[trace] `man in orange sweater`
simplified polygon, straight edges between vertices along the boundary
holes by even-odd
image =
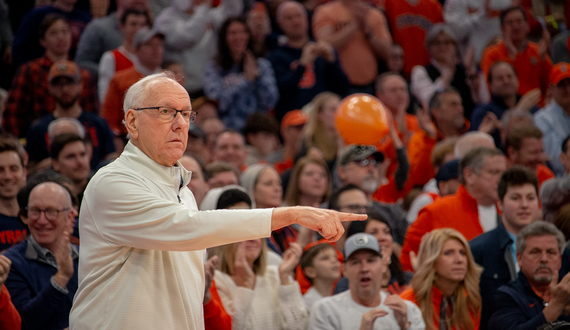
[[[482,147],[474,149],[465,155],[460,164],[460,180],[462,184],[455,195],[443,197],[421,210],[417,219],[407,230],[401,256],[401,260],[404,270],[412,271],[413,269],[410,259],[411,252],[417,254],[423,235],[435,229],[448,227],[458,230],[468,241],[484,232],[494,229],[498,223],[498,217],[495,203],[498,199],[498,185],[501,175],[506,169],[506,159],[500,150]]]
[[[545,31],[542,38],[538,44],[528,41],[527,38],[529,31],[529,27],[525,11],[522,7],[512,7],[502,12],[500,18],[503,41],[493,46],[487,48],[484,52],[481,62],[481,67],[484,73],[487,75],[492,64],[497,61],[503,61],[509,63],[515,68],[519,81],[519,85],[518,94],[524,94],[532,89],[539,88],[544,96],[548,86],[548,76],[553,63],[547,53],[550,42],[550,35]]]
[[[522,165],[532,170],[537,175],[539,182],[539,189],[543,182],[556,176],[550,169],[544,165],[545,157],[543,139],[543,134],[541,130],[535,126],[530,126],[519,126],[512,129],[507,135],[505,149],[509,168],[514,165]]]

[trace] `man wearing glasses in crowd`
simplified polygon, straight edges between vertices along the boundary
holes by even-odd
[[[330,240],[337,240],[343,233],[341,221],[364,220],[366,216],[306,207],[279,208],[271,209],[198,211],[195,198],[187,187],[191,174],[178,162],[186,149],[188,129],[196,114],[192,109],[188,94],[169,71],[144,77],[128,89],[123,106],[125,126],[131,138],[120,157],[97,172],[86,188],[79,221],[81,240],[79,275],[79,286],[70,316],[70,329],[204,329],[203,304],[205,286],[204,273],[205,248],[270,236],[271,231],[296,223],[317,231]]]

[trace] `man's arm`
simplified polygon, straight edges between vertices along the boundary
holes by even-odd
[[[82,33],[77,46],[75,61],[79,66],[89,70],[92,74],[97,75],[99,62],[105,50],[103,49],[99,29],[97,25],[100,21],[95,20],[86,26],[85,30]]]
[[[493,305],[495,311],[490,318],[487,326],[488,330],[535,330],[541,325],[547,323],[543,313],[539,313],[527,321],[528,316],[513,299],[510,295],[502,291],[497,291],[493,298]]]

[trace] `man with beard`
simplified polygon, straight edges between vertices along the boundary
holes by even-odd
[[[80,206],[84,190],[87,185],[90,172],[89,157],[85,141],[80,137],[74,134],[66,134],[59,135],[55,138],[52,144],[51,151],[52,166],[55,171],[67,177],[73,181],[74,187],[73,192],[78,198]]]
[[[384,155],[377,150],[375,146],[359,145],[353,145],[346,148],[340,158],[338,169],[338,174],[343,186],[349,184],[353,184],[360,188],[366,195],[369,202],[372,202],[371,210],[378,213],[389,222],[393,231],[394,243],[403,244],[407,227],[406,214],[398,204],[389,204],[372,201],[372,197],[374,193],[378,188],[381,180],[386,178],[380,178],[379,168],[384,160]]]
[[[91,144],[93,149],[91,161],[91,167],[96,168],[100,161],[116,157],[113,141],[113,135],[107,123],[97,115],[90,113],[84,111],[79,103],[82,87],[82,81],[79,69],[75,63],[67,60],[63,60],[53,64],[50,69],[48,77],[49,81],[49,91],[56,101],[56,107],[53,113],[43,116],[36,125],[32,126],[29,131],[27,137],[27,150],[29,154],[29,160],[32,165],[50,156],[50,150],[48,134],[48,127],[50,123],[56,119],[63,118],[74,118],[78,120],[82,123],[85,129],[87,142]]]
[[[517,236],[516,245],[517,259],[520,270],[516,280],[499,288],[493,299],[493,307],[494,312],[489,321],[488,330],[498,329],[502,330],[515,329],[520,330],[537,329],[540,325],[558,320],[570,321],[570,317],[565,313],[570,307],[570,275],[565,275],[559,283],[558,278],[558,273],[561,267],[561,257],[565,244],[564,235],[553,224],[543,221],[539,221],[531,224],[522,229]]]

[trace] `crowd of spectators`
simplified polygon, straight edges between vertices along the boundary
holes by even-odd
[[[558,321],[570,321],[570,28],[570,5],[567,1],[493,0],[40,0],[21,2],[0,0],[0,329],[67,329],[78,281],[80,236],[78,221],[84,192],[93,174],[116,159],[130,143],[124,120],[124,94],[140,78],[168,69],[191,97],[192,107],[186,152],[178,164],[193,173],[188,186],[199,209],[260,209],[287,206],[308,206],[369,215],[367,221],[344,223],[345,234],[335,243],[325,241],[316,231],[293,225],[272,232],[271,237],[210,248],[204,264],[205,283],[203,306],[205,329],[407,329],[452,330],[534,329]],[[335,115],[344,98],[357,92],[376,97],[384,106],[387,135],[377,141],[349,145],[345,141],[359,139],[338,128]],[[139,109],[161,116],[179,115],[167,103]]]

